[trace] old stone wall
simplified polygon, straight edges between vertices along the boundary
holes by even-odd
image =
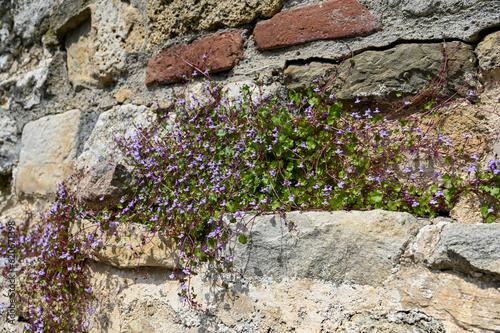
[[[416,94],[430,76],[436,75],[442,67],[443,52],[449,53],[449,72],[444,94],[476,92],[484,109],[499,111],[500,84],[500,1],[492,0],[294,0],[235,1],[221,0],[0,0],[0,212],[2,220],[22,221],[27,204],[34,212],[46,208],[55,195],[55,184],[81,168],[94,167],[101,172],[102,187],[110,186],[109,170],[98,165],[98,159],[112,153],[114,138],[132,133],[136,124],[153,119],[156,105],[167,105],[170,89],[181,89],[184,75],[189,78],[206,55],[214,80],[221,82],[233,97],[246,84],[252,86],[256,75],[263,79],[269,92],[306,89],[316,77],[328,71],[352,69],[330,88],[346,106],[359,99],[363,107],[389,104],[397,94]],[[212,281],[210,267],[193,279],[208,310],[207,314],[188,309],[177,299],[178,283],[168,278],[175,264],[172,258],[173,244],[161,239],[153,243],[140,262],[120,244],[88,262],[93,274],[93,286],[98,295],[89,318],[91,332],[500,332],[500,223],[483,224],[476,199],[463,199],[449,215],[431,223],[404,213],[390,213],[382,211],[290,214],[299,230],[290,234],[279,217],[260,217],[249,226],[249,245],[231,244],[237,267],[246,273],[245,277],[233,276],[229,292]],[[451,107],[441,121],[449,135],[497,133],[500,129],[500,120],[492,113],[486,115],[468,104]],[[497,141],[491,141],[491,149],[480,156],[485,160],[500,149]],[[138,264],[150,278],[133,273]],[[15,332],[20,326],[4,325],[5,330]],[[352,57],[352,61],[340,62],[345,55]]]

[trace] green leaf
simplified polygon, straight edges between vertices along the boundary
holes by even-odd
[[[480,210],[481,210],[481,213],[483,218],[487,218],[489,214],[488,211],[489,207],[487,205],[483,205]]]
[[[201,248],[195,248],[194,252],[194,256],[195,255],[201,260],[202,260],[203,254],[203,250],[202,252]]]
[[[247,242],[247,237],[242,233],[241,233],[238,238],[239,242],[243,244],[246,244]]]
[[[383,196],[383,194],[378,190],[372,190],[368,195],[368,199],[371,204],[376,204],[382,202]]]

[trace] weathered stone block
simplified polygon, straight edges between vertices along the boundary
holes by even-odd
[[[146,73],[146,85],[150,86],[154,84],[163,84],[181,81],[184,75],[188,77],[196,70],[193,66],[201,69],[204,60],[202,56],[206,55],[206,60],[210,68],[212,73],[228,70],[235,66],[243,56],[244,30],[237,30],[239,31],[223,32],[204,38],[195,41],[189,45],[183,44],[177,45],[167,49],[155,56],[149,61]]]
[[[77,155],[78,135],[81,114],[80,110],[72,110],[59,115],[48,116],[26,124],[23,131],[17,177],[16,178],[16,190],[18,194],[24,194],[29,195],[54,193],[56,183],[62,181],[74,171],[74,163]]]
[[[424,226],[402,257],[402,263],[395,281],[401,293],[401,301],[404,309],[413,309],[418,308],[425,309],[426,313],[445,322],[446,332],[468,331],[473,332],[493,331],[500,326],[500,291],[498,287],[498,281],[500,277],[499,236],[500,224],[484,224],[468,225],[445,222],[441,222],[436,225]]]
[[[425,222],[419,221],[409,214],[377,210],[365,212],[353,211],[287,213],[287,219],[294,222],[299,231],[289,232],[282,219],[278,215],[257,217],[244,231],[248,237],[248,244],[243,246],[237,244],[235,248],[235,266],[250,275],[281,277],[286,276],[348,281],[364,285],[379,286],[392,274],[392,270],[406,243],[416,235]]]
[[[284,0],[250,0],[242,1],[220,0],[216,1],[210,0],[193,1],[179,0],[168,1],[156,0],[147,1],[147,11],[149,27],[148,41],[150,46],[155,45],[159,45],[164,40],[183,35],[190,31],[205,30],[210,30],[225,26],[234,27],[251,22],[258,17],[270,17],[280,10]]]
[[[98,119],[90,136],[84,145],[82,153],[78,156],[77,167],[80,169],[86,167],[90,167],[96,164],[100,158],[108,155],[113,157],[116,162],[122,163],[116,139],[123,138],[134,134],[139,126],[148,124],[155,119],[156,115],[145,106],[138,106],[130,104],[127,104],[114,107],[110,110],[100,114]]]
[[[500,281],[500,224],[494,223],[492,224],[478,224],[474,225],[452,224],[446,225],[441,232],[439,241],[436,245],[435,250],[429,258],[427,264],[428,268],[446,270],[451,269],[456,271],[468,273],[477,272],[492,275],[492,277]]]
[[[382,29],[382,26],[375,15],[371,14],[368,9],[355,0],[332,0],[313,5],[303,7],[276,14],[273,18],[258,23],[254,30],[254,37],[259,49],[264,50],[290,46],[317,40],[345,38],[359,36],[366,36]]]
[[[330,89],[334,92],[337,98],[343,100],[353,100],[359,97],[389,97],[390,93],[400,92],[412,94],[418,92],[428,81],[428,74],[432,77],[438,74],[442,67],[443,61],[442,44],[401,44],[385,51],[367,51],[354,56],[354,63],[347,74],[342,75],[334,81]],[[460,45],[456,42],[447,43],[447,52],[449,56],[446,89],[455,91],[462,87],[474,72],[475,57],[471,46],[464,44]],[[304,89],[310,86],[312,79],[328,70],[332,71],[336,68],[330,64],[313,63],[303,66],[289,66],[285,71],[284,78],[287,88]],[[338,69],[339,73],[345,73],[351,61],[347,60]]]
[[[480,68],[482,71],[482,81],[489,81],[500,80],[500,32],[496,32],[489,35],[485,37],[483,41],[479,43],[475,50],[478,60]]]

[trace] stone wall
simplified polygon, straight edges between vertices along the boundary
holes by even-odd
[[[206,56],[215,80],[220,81],[233,97],[258,74],[270,91],[302,90],[325,71],[344,70],[351,62],[340,62],[345,55],[352,55],[353,67],[330,88],[348,106],[358,97],[364,107],[389,104],[398,93],[416,94],[428,77],[440,72],[444,49],[451,56],[445,95],[476,90],[484,108],[498,111],[500,70],[500,1],[490,0],[338,0],[192,1],[130,0],[0,0],[0,212],[2,220],[23,218],[22,208],[29,204],[33,210],[44,209],[54,196],[55,184],[81,168],[96,167],[98,158],[112,153],[113,137],[132,133],[135,124],[153,119],[156,102],[167,106],[170,88],[181,89],[183,76],[191,77],[195,66]],[[379,211],[294,214],[299,231],[289,234],[278,217],[259,218],[251,225],[249,247],[232,246],[239,267],[247,273],[245,278],[233,276],[230,292],[211,282],[209,269],[194,280],[210,313],[205,314],[185,309],[177,298],[178,283],[167,278],[173,267],[169,254],[172,248],[159,241],[144,262],[135,263],[121,246],[89,261],[94,275],[94,288],[100,295],[90,318],[91,332],[500,332],[500,289],[499,224],[483,224],[474,199],[464,200],[450,213],[452,218],[430,224],[409,215]],[[462,135],[465,130],[486,135],[499,131],[500,123],[495,115],[480,113],[470,105],[452,107],[442,120],[448,134]],[[134,274],[133,265],[143,265],[150,279]],[[493,139],[490,151],[480,156],[485,159],[500,149]]]

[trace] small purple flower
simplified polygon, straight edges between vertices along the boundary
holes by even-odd
[[[495,212],[493,208],[494,207],[490,207],[487,211],[489,213],[494,213]]]
[[[409,167],[410,166],[406,166],[406,168],[402,170],[402,171],[406,173],[410,173],[411,171]]]

